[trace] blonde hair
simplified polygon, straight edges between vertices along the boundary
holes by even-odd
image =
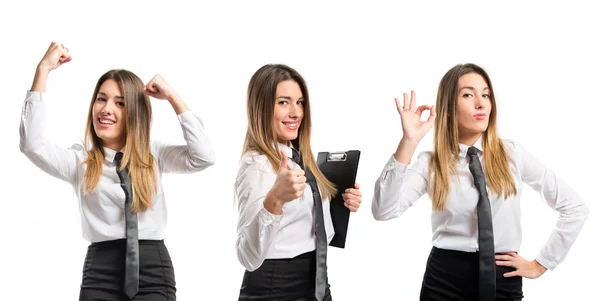
[[[335,185],[326,178],[319,169],[314,158],[310,143],[311,125],[310,103],[306,83],[299,73],[289,66],[278,64],[268,64],[257,70],[251,79],[248,87],[247,104],[248,127],[242,152],[256,151],[266,156],[275,172],[281,164],[281,159],[273,120],[277,85],[281,82],[287,80],[292,80],[299,85],[304,99],[304,112],[297,139],[291,142],[302,155],[303,165],[313,173],[322,192],[324,198],[332,199],[337,191]]]
[[[88,117],[85,135],[85,149],[87,157],[83,163],[87,165],[84,176],[84,194],[93,191],[97,186],[99,182],[105,157],[101,138],[97,136],[93,124],[93,107],[102,84],[108,80],[113,80],[118,84],[125,101],[125,115],[126,142],[120,169],[127,168],[131,179],[133,194],[131,208],[133,212],[143,212],[152,207],[152,197],[157,191],[157,181],[153,157],[150,150],[150,131],[152,111],[149,97],[143,93],[143,81],[132,72],[125,70],[110,70],[100,77],[95,88],[88,112]]]
[[[443,210],[450,188],[450,182],[451,174],[457,174],[457,166],[459,155],[459,134],[457,118],[457,99],[459,78],[465,74],[474,73],[481,75],[485,80],[489,88],[491,107],[488,127],[483,133],[482,140],[484,155],[483,162],[487,184],[492,192],[505,198],[517,193],[515,184],[509,166],[507,153],[497,132],[496,115],[496,104],[492,84],[488,75],[484,69],[474,64],[459,64],[448,71],[443,77],[439,85],[436,106],[436,118],[434,126],[434,149],[430,161],[429,172],[430,182],[429,189],[432,201],[433,209],[438,211]]]

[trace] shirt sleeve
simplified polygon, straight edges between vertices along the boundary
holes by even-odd
[[[76,152],[84,149],[79,145],[75,145],[70,148],[62,148],[47,141],[45,130],[47,126],[47,102],[43,93],[28,91],[22,108],[22,112],[20,124],[20,150],[29,160],[45,172],[57,178],[72,184],[77,180],[78,160]]]
[[[171,145],[163,142],[157,141],[152,142],[153,153],[158,163],[160,171],[166,173],[188,173],[200,171],[214,164],[215,160],[215,154],[210,140],[208,136],[205,132],[202,120],[198,117],[190,110],[178,115],[186,145]]]
[[[427,187],[428,167],[430,155],[427,153],[421,153],[415,163],[409,167],[405,164],[396,161],[393,155],[389,159],[375,185],[371,209],[373,215],[376,220],[388,220],[399,217],[419,199],[423,195],[427,192]]]
[[[548,169],[521,145],[513,141],[513,146],[517,155],[520,159],[521,176],[523,181],[541,195],[542,199],[553,209],[559,212],[559,217],[555,227],[551,233],[547,241],[536,258],[538,262],[549,270],[553,270],[557,265],[563,261],[577,237],[589,214],[589,209],[578,194],[565,182]]]
[[[264,208],[263,202],[266,195],[275,182],[276,178],[275,172],[270,172],[265,168],[260,163],[253,160],[252,156],[246,156],[241,159],[235,184],[235,193],[238,204],[239,216],[237,230],[237,238],[236,245],[238,261],[249,271],[253,271],[260,267],[264,261],[280,227],[280,223],[282,215],[276,215],[272,214]]]

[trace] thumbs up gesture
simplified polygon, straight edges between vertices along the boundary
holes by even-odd
[[[277,177],[273,186],[265,198],[265,208],[273,214],[281,214],[281,209],[285,203],[296,199],[303,195],[306,187],[306,181],[305,172],[301,169],[290,169],[288,165],[288,158],[284,152],[280,150],[281,158],[282,158],[281,163],[277,172]]]

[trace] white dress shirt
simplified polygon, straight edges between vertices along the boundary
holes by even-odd
[[[260,267],[265,259],[291,258],[304,253],[315,250],[316,246],[314,223],[314,202],[310,185],[306,185],[303,197],[284,203],[282,215],[274,215],[264,208],[264,198],[275,183],[277,176],[266,156],[258,153],[248,152],[242,156],[239,165],[235,186],[236,198],[238,202],[239,216],[237,231],[238,235],[236,244],[238,260],[249,271],[253,271]],[[334,236],[334,231],[330,211],[330,203],[328,199],[322,199],[325,226],[328,244]],[[288,157],[292,159],[292,150],[289,146],[278,144],[280,150],[284,150]],[[293,169],[302,168],[290,159],[287,165]]]
[[[33,163],[47,173],[72,185],[79,200],[82,223],[82,233],[84,238],[91,242],[98,242],[125,238],[125,220],[124,209],[125,195],[116,172],[114,158],[116,151],[104,147],[105,158],[99,183],[94,191],[84,193],[83,179],[86,167],[83,163],[87,155],[82,144],[76,144],[69,148],[61,148],[47,141],[45,134],[45,126],[47,122],[47,102],[43,93],[28,91],[23,106],[20,129],[20,149]],[[139,239],[147,239],[158,240],[163,239],[166,227],[167,215],[161,176],[162,172],[187,173],[203,170],[214,163],[214,152],[208,137],[204,131],[202,121],[189,110],[178,116],[187,145],[170,145],[155,141],[151,141],[151,152],[154,158],[157,175],[157,191],[152,198],[153,207],[142,213],[138,213],[138,231]]]
[[[548,240],[536,258],[538,262],[551,271],[564,259],[580,231],[588,215],[588,209],[581,198],[564,182],[542,164],[520,144],[511,140],[503,140],[509,159],[509,165],[518,193],[505,200],[487,189],[491,206],[495,248],[495,252],[518,252],[522,241],[520,201],[524,182],[540,194],[542,198],[550,207],[559,212],[559,219]],[[434,247],[469,252],[478,252],[478,232],[476,208],[479,196],[478,192],[473,183],[473,177],[469,169],[469,160],[466,154],[469,147],[461,144],[457,170],[459,174],[451,176],[450,190],[446,201],[445,208],[441,211],[432,211],[431,219],[433,235],[432,240]],[[409,167],[396,161],[393,156],[386,165],[380,177],[376,182],[372,205],[373,216],[378,220],[388,220],[400,216],[423,195],[427,192],[429,163],[432,152],[424,152],[418,155],[417,161]],[[474,145],[479,151],[480,160],[482,160],[482,143],[480,138]]]

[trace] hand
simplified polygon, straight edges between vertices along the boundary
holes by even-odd
[[[416,95],[414,91],[411,91],[410,103],[406,93],[403,94],[404,102],[403,106],[400,105],[400,100],[395,97],[396,107],[401,118],[403,133],[403,138],[407,138],[413,140],[420,141],[432,127],[436,116],[434,106],[422,105],[417,108],[416,105]],[[430,115],[426,121],[421,121],[421,115],[426,110],[430,111]]]
[[[165,80],[159,73],[150,80],[144,88],[144,93],[149,96],[153,97],[157,99],[166,99],[171,101],[175,98],[177,94],[173,89]]]
[[[362,201],[362,193],[359,191],[360,187],[359,183],[355,183],[354,188],[350,188],[346,189],[344,193],[343,192],[342,197],[344,201],[344,205],[352,212],[356,212],[360,206],[360,205]]]
[[[516,270],[512,272],[506,273],[505,272],[504,277],[508,277],[521,276],[526,278],[533,279],[540,277],[547,269],[540,264],[535,261],[529,261],[525,259],[518,254],[514,252],[509,252],[495,255],[496,265],[501,266],[507,266],[514,267]]]
[[[72,57],[69,53],[68,49],[64,45],[57,42],[53,41],[48,48],[44,56],[41,60],[38,65],[38,70],[49,72],[57,68],[63,64],[71,61]]]
[[[277,174],[277,178],[272,188],[269,192],[279,201],[285,203],[296,199],[302,196],[306,187],[306,179],[304,170],[300,169],[290,169],[288,166],[288,158],[284,152],[280,151],[282,160]]]

